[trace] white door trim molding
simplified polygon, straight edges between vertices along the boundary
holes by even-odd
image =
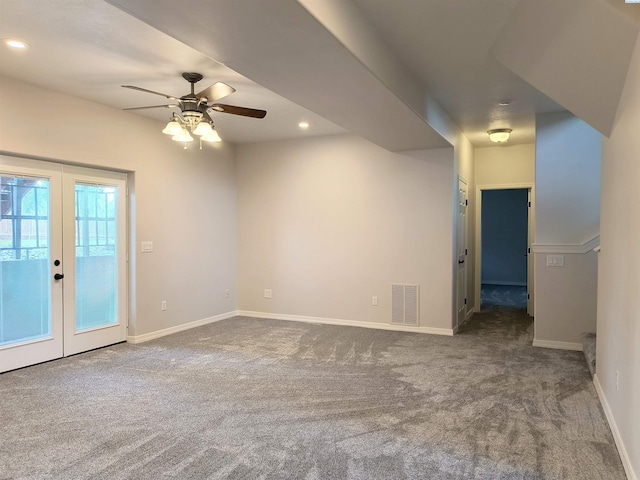
[[[527,189],[531,191],[531,228],[529,234],[531,238],[535,238],[535,185],[532,181],[531,183],[512,183],[502,184],[476,185],[475,208],[475,256],[474,262],[475,270],[475,296],[476,300],[474,308],[476,312],[481,312],[481,252],[481,222],[482,194],[483,190]],[[533,294],[533,278],[529,286]],[[534,316],[533,309],[530,314]],[[531,301],[533,301],[533,295],[531,295]]]

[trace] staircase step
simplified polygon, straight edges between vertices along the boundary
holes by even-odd
[[[583,350],[592,379],[596,371],[596,333],[588,333],[583,336]]]

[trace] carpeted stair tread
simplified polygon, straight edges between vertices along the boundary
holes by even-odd
[[[596,371],[596,333],[588,333],[583,335],[583,350],[592,379]]]

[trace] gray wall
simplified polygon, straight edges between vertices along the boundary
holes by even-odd
[[[130,237],[134,243],[129,253],[130,283],[129,336],[137,336],[233,312],[236,307],[236,196],[234,148],[226,144],[206,145],[201,151],[195,145],[186,150],[162,134],[163,123],[137,115],[26,84],[0,76],[0,150],[12,154],[86,166],[130,172]],[[40,111],[40,123],[48,127],[36,130],[23,128],[31,122],[33,111]],[[153,253],[140,254],[139,241],[153,241]],[[161,311],[161,300],[167,300],[168,310]],[[225,299],[225,289],[231,292]]]
[[[610,138],[603,140],[601,250],[599,261],[599,273],[597,335],[597,358],[596,385],[599,390],[623,459],[627,461],[628,478],[632,480],[631,469],[635,470],[635,479],[640,475],[640,350],[640,315],[637,302],[640,295],[638,276],[640,269],[640,197],[637,193],[640,173],[640,36],[638,38],[621,101],[615,126]]]
[[[507,190],[483,190],[482,195],[482,284],[512,285],[527,285],[527,258],[525,254],[528,242],[528,191],[524,189],[511,189]]]
[[[538,115],[536,119],[537,136],[536,145],[536,223],[534,249],[535,259],[535,345],[581,349],[583,333],[596,331],[597,259],[596,254],[590,251],[590,246],[599,233],[600,174],[602,137],[598,132],[584,122],[567,112]],[[547,266],[547,255],[564,255],[564,267]]]
[[[454,173],[453,148],[400,153],[390,152],[354,135],[242,145],[237,148],[238,210],[238,262],[239,310],[252,312],[384,324],[391,323],[391,283],[420,284],[421,308],[420,326],[451,330],[452,326],[451,310],[452,286],[451,254],[453,225],[451,188]],[[272,289],[273,298],[268,299],[263,296],[264,289]],[[372,295],[379,298],[378,306],[372,306]]]

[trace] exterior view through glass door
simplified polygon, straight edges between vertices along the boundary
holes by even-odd
[[[0,372],[6,371],[126,340],[126,187],[124,174],[64,166],[57,164],[0,156],[1,201],[0,212]]]
[[[124,174],[74,167],[63,167],[63,256],[65,261],[63,290],[64,298],[64,356],[70,355],[122,341],[126,339],[126,201],[126,188]]]
[[[54,266],[54,261],[62,259],[61,200],[61,166],[57,165],[0,157],[0,368],[0,372],[61,357],[63,352],[62,309],[62,283],[53,279],[53,275],[60,274],[63,268]]]

